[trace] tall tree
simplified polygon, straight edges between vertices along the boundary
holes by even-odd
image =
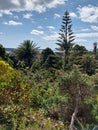
[[[96,55],[97,49],[97,42],[94,42],[93,45],[94,47],[93,51]]]
[[[4,59],[5,59],[6,52],[5,49],[1,43],[0,46],[0,57]]]
[[[71,49],[73,45],[74,37],[72,29],[72,23],[71,25],[72,22],[68,11],[65,11],[62,21],[62,23],[60,31],[61,33],[58,34],[60,35],[57,45],[58,45],[61,47],[57,50],[61,50],[64,51],[64,62],[63,66],[64,68],[68,67],[69,63],[69,56]]]
[[[32,63],[35,58],[36,55],[38,51],[38,48],[35,43],[34,45],[33,42],[34,41],[26,40],[24,42],[20,44],[20,45],[16,50],[16,54],[19,60],[23,61],[26,67],[31,67]]]

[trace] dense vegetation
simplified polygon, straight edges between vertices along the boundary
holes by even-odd
[[[18,48],[8,54],[2,44],[0,46],[0,130],[77,130],[75,129],[82,130],[87,130],[92,129],[98,125],[98,59],[97,42],[94,43],[94,47],[92,52],[88,51],[85,47],[73,43],[75,38],[72,31],[72,26],[70,17],[68,12],[66,11],[63,17],[63,20],[61,28],[60,38],[57,43],[59,46],[58,51],[54,52],[49,48],[44,49],[41,53],[39,50],[39,47],[31,41],[27,40],[20,44]]]

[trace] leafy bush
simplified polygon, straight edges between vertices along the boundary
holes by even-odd
[[[10,75],[11,77],[11,73],[13,70],[13,68],[6,62],[2,60],[0,60],[0,89],[6,86],[7,87],[9,81],[11,80]]]

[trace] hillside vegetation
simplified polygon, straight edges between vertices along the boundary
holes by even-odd
[[[39,47],[30,40],[26,40],[21,43],[18,48],[8,54],[2,44],[0,46],[0,130],[88,130],[92,129],[98,125],[98,58],[97,43],[94,43],[94,47],[92,52],[88,51],[85,47],[74,43],[74,35],[71,28],[72,26],[70,17],[68,12],[66,11],[63,17],[63,20],[61,28],[60,38],[57,43],[58,47],[56,52],[53,52],[51,48],[47,48],[39,52]]]

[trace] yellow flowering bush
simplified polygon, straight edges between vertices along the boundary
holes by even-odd
[[[1,85],[5,83],[6,85],[6,81],[7,83],[10,79],[10,75],[13,70],[13,68],[6,62],[2,60],[0,60],[0,87],[3,86]]]

